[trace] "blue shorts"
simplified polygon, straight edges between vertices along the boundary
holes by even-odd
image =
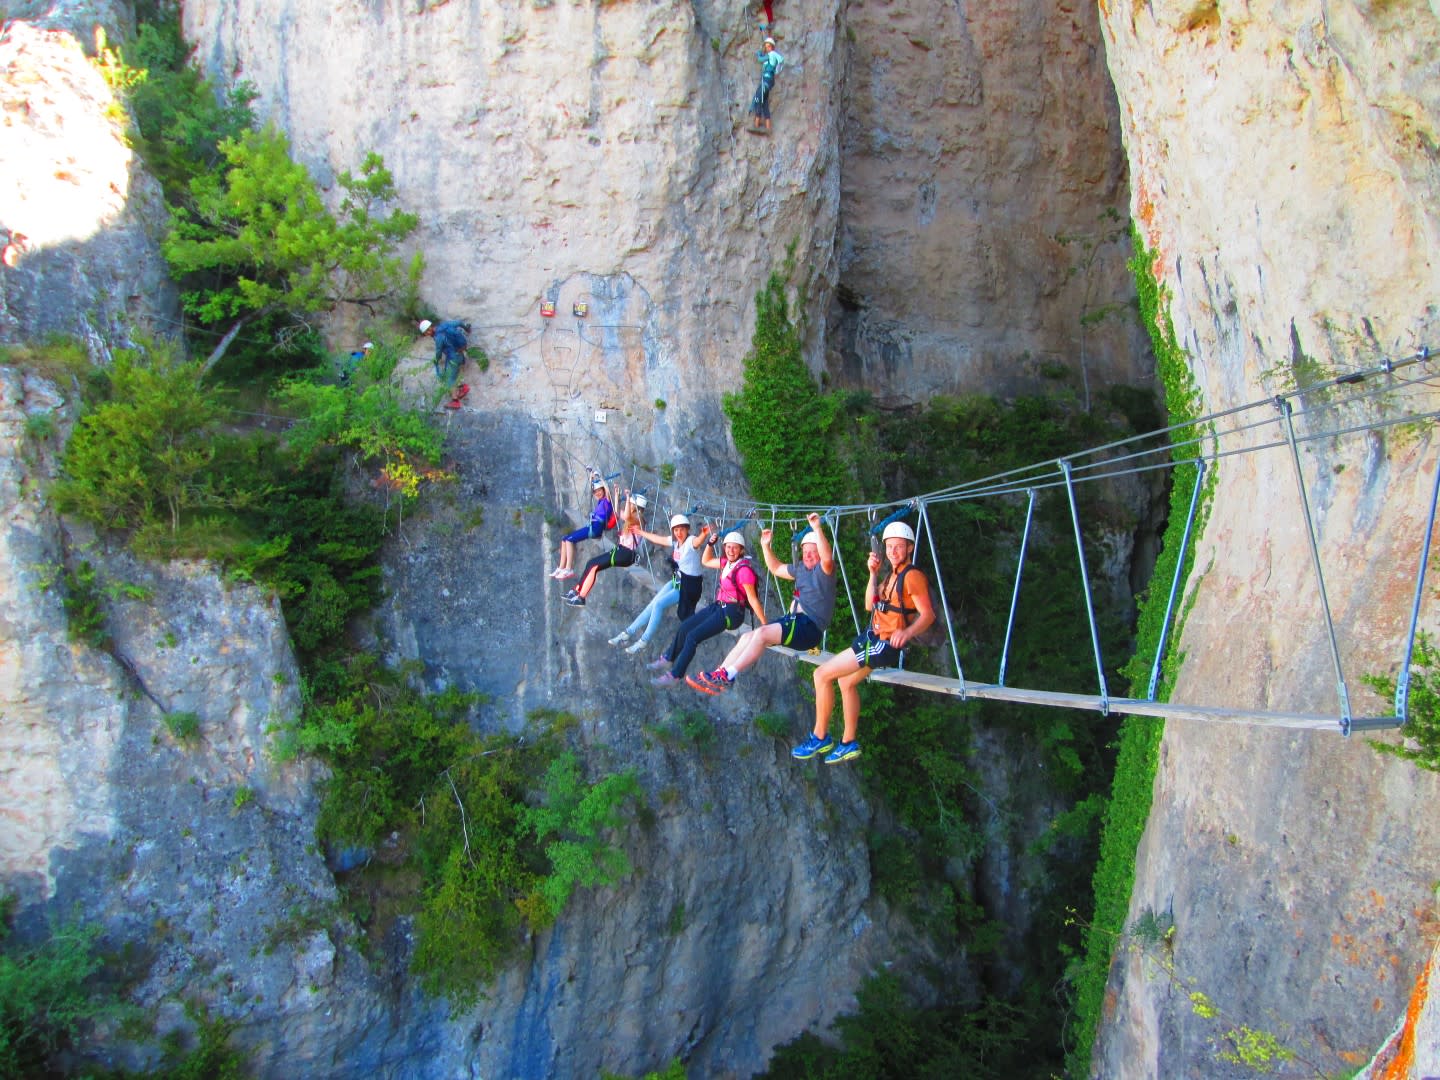
[[[774,624],[781,627],[780,645],[802,651],[806,651],[820,645],[823,638],[823,633],[806,614],[798,612],[785,615]]]
[[[855,639],[851,646],[861,666],[874,669],[898,667],[904,651],[894,647],[877,636],[872,629],[867,629],[865,633]]]
[[[603,527],[598,528],[592,523],[562,537],[562,541],[576,543],[600,537],[604,532]]]

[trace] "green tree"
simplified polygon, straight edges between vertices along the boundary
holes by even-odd
[[[128,104],[140,137],[137,145],[149,169],[160,181],[168,202],[175,206],[189,201],[189,178],[217,169],[222,163],[220,144],[253,128],[255,120],[250,104],[257,94],[251,85],[242,81],[228,91],[221,91],[190,62],[191,46],[184,41],[177,19],[160,22],[142,22],[132,43],[124,51],[145,74],[145,78],[129,90]]]
[[[845,483],[832,444],[832,431],[842,402],[838,396],[822,391],[804,362],[798,331],[790,320],[785,289],[787,277],[777,271],[756,298],[757,315],[751,350],[744,360],[741,392],[725,396],[723,404],[753,497],[766,502],[823,504],[837,499]]]
[[[271,126],[223,141],[219,148],[228,166],[222,172],[201,174],[190,182],[191,205],[172,210],[171,230],[162,247],[174,273],[193,286],[182,295],[186,309],[207,324],[230,324],[204,364],[205,372],[215,365],[248,322],[282,310],[304,316],[333,309],[340,303],[356,303],[372,310],[405,276],[395,248],[419,222],[413,214],[385,207],[395,199],[394,180],[378,154],[368,153],[358,175],[343,172],[337,181],[345,193],[337,215],[330,212],[306,167],[291,160],[288,137]]]
[[[149,353],[118,349],[109,373],[109,396],[84,415],[66,447],[61,477],[53,492],[58,506],[101,526],[140,528],[164,516],[174,534],[185,510],[216,506],[225,499],[208,483],[208,470],[214,455],[213,430],[222,411],[213,393],[204,392],[197,382],[200,364],[177,362],[168,349],[156,347]]]

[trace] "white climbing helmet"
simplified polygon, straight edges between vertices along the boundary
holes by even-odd
[[[800,544],[802,548],[807,544],[814,544],[818,550],[819,545],[818,536],[818,530],[812,528],[801,537]]]
[[[367,352],[371,350],[374,346],[373,342],[367,341],[361,346],[362,350]]]
[[[631,500],[637,508],[644,509],[648,507],[648,500],[644,494],[635,494],[631,496]]]
[[[691,528],[691,523],[688,517],[682,514],[675,514],[670,517],[669,526],[672,530],[679,527]]]
[[[603,477],[597,475],[592,478],[592,492],[606,490],[607,488],[606,482]]]
[[[418,332],[423,335],[431,328],[432,324],[430,320],[426,319],[422,319],[418,325]]]
[[[733,531],[725,535],[723,542],[724,545],[734,544],[739,546],[744,550],[746,547],[745,539],[742,533],[738,531]]]
[[[908,524],[897,521],[886,526],[882,535],[882,540],[888,540],[892,538],[899,538],[915,544],[915,534]]]

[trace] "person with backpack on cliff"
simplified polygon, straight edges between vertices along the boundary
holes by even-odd
[[[435,325],[426,318],[417,325],[421,336],[432,336],[435,343],[434,370],[437,378],[450,396],[444,407],[458,410],[462,400],[469,392],[469,385],[456,382],[467,354],[470,325],[459,320],[447,320]]]
[[[357,350],[351,351],[348,356],[339,366],[338,381],[341,386],[348,386],[354,373],[368,356],[374,346],[373,342],[367,341]]]
[[[723,560],[713,555],[714,537],[709,538],[703,565],[720,571],[713,603],[690,617],[681,624],[671,645],[660,657],[649,665],[651,669],[669,669],[651,680],[653,686],[669,688],[681,682],[699,644],[723,631],[736,628],[743,622],[747,606],[755,615],[759,623],[765,623],[764,611],[756,589],[758,578],[748,556],[743,534],[735,530],[726,535],[722,544]]]
[[[854,640],[850,649],[840,652],[816,669],[813,678],[816,700],[816,721],[811,736],[792,750],[792,757],[802,761],[823,753],[829,765],[860,756],[857,734],[860,705],[858,686],[877,668],[899,667],[905,646],[934,623],[935,613],[925,575],[911,562],[915,546],[915,532],[904,522],[892,522],[883,531],[884,559],[873,551],[868,555],[868,576],[864,604],[872,616],[868,629]],[[840,686],[844,723],[843,738],[837,745],[828,733],[837,682]],[[890,566],[883,582],[880,578],[881,568],[887,561]]]
[[[623,645],[638,633],[642,635],[625,649],[632,656],[644,649],[658,631],[663,613],[671,607],[677,607],[677,617],[682,623],[692,615],[701,595],[703,580],[702,552],[711,530],[707,523],[693,537],[689,517],[678,513],[670,518],[670,538],[642,531],[643,537],[657,544],[672,543],[670,562],[674,575],[663,584],[648,604],[626,628],[608,640],[610,645]]]
[[[760,82],[753,99],[750,111],[755,117],[755,126],[749,129],[756,133],[771,133],[771,116],[769,104],[769,98],[775,77],[785,62],[785,57],[776,50],[774,38],[766,37],[757,58],[761,64]]]
[[[628,490],[624,492],[619,519],[619,532],[614,549],[593,558],[587,563],[579,586],[570,590],[563,599],[570,606],[583,607],[601,571],[615,567],[627,567],[633,565],[636,559],[641,539],[645,536],[643,514],[648,502],[644,495],[632,495]]]
[[[575,577],[573,567],[576,545],[586,540],[599,538],[607,528],[613,527],[615,523],[613,505],[609,497],[606,482],[597,472],[591,472],[592,493],[596,501],[587,525],[562,537],[559,566],[549,576],[562,581]]]
[[[772,529],[761,531],[761,549],[768,569],[775,577],[796,582],[790,613],[742,635],[720,666],[710,672],[686,678],[687,685],[706,693],[718,694],[732,686],[739,673],[753,665],[771,645],[781,645],[801,651],[818,647],[833,615],[836,601],[836,567],[831,546],[823,531],[820,515],[812,512],[808,517],[809,528],[800,539],[801,559],[799,563],[782,563],[774,554],[771,547]]]

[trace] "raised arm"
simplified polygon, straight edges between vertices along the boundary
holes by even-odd
[[[707,540],[703,550],[702,561],[702,565],[707,568],[714,569],[720,569],[723,564],[722,560],[718,557],[715,550],[717,537],[711,535]]]
[[[820,558],[820,565],[825,575],[833,575],[836,569],[831,545],[823,529],[823,521],[819,513],[811,513],[806,518],[817,539],[817,547]]]
[[[880,555],[872,551],[867,558],[868,578],[865,592],[864,607],[867,612],[873,612],[876,603],[879,575],[883,561]]]
[[[774,555],[771,544],[772,540],[772,529],[766,528],[761,531],[761,549],[763,557],[769,572],[779,578],[787,580],[793,580],[793,575],[788,571],[786,563],[781,561]]]

